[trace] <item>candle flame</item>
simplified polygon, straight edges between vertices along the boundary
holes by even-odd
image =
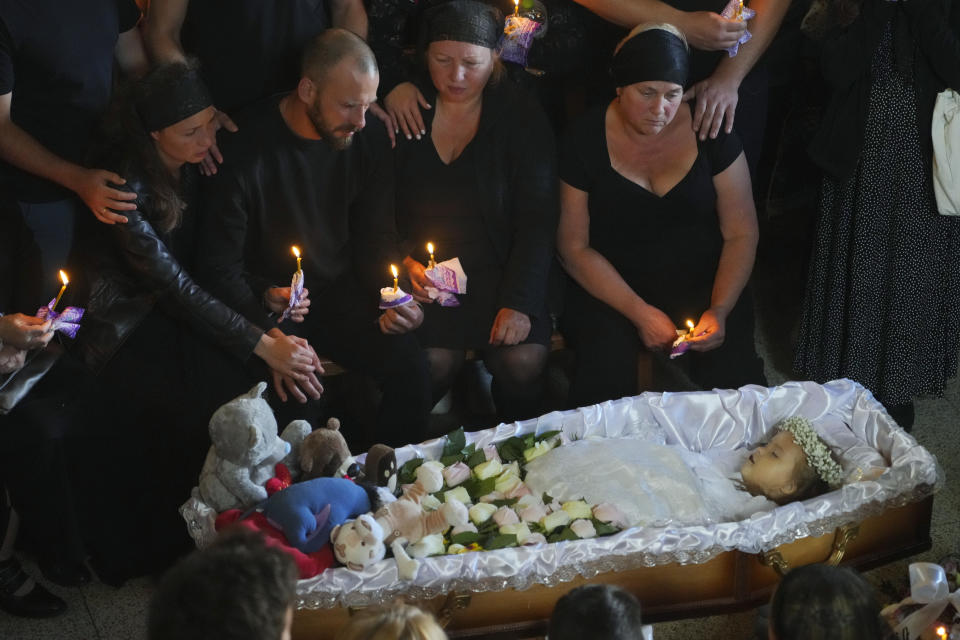
[[[515,7],[515,14],[513,15],[518,15],[519,5],[519,0],[513,0]]]
[[[695,325],[692,320],[689,320],[689,318],[686,322],[687,327],[691,330],[693,330],[695,326]]]
[[[65,286],[69,283],[69,279],[66,273],[62,270],[60,270],[59,273],[60,278],[64,286]]]
[[[432,242],[428,242],[426,246],[429,254],[434,254],[434,246]]]
[[[295,245],[291,247],[292,253],[296,256],[294,257],[300,258],[301,256],[300,249]]]
[[[392,264],[391,263],[390,268],[390,269],[394,278],[398,278],[398,271],[396,266]]]
[[[945,627],[941,625],[936,628],[935,632],[938,637],[944,639],[946,639],[948,635],[947,631]]]

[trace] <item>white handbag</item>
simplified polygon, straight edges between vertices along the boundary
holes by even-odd
[[[932,129],[933,157],[933,183],[938,212],[944,215],[960,215],[960,95],[951,88],[939,93],[934,107]]]

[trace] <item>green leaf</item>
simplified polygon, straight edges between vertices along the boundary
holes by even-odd
[[[462,426],[456,430],[446,435],[446,442],[441,456],[447,456],[460,453],[466,445],[465,435]]]
[[[465,462],[471,469],[476,466],[486,461],[485,453],[481,450],[474,452],[468,456]]]
[[[466,546],[479,541],[480,537],[479,533],[469,531],[465,531],[454,535],[450,538],[451,544],[460,544]]]
[[[548,492],[543,492],[542,497],[542,502],[546,505],[548,505],[554,501],[554,498],[547,493]]]
[[[508,463],[517,460],[523,461],[523,451],[527,448],[524,444],[523,440],[517,437],[511,437],[504,441],[498,448],[499,455],[502,461]]]
[[[605,523],[600,521],[595,518],[591,518],[591,520],[598,536],[604,536],[611,535],[620,531],[620,529],[609,523]]]
[[[481,497],[494,491],[496,484],[496,476],[482,480],[471,477],[460,485],[465,488],[475,503]]]
[[[490,503],[495,506],[500,507],[506,506],[511,507],[518,502],[518,498],[510,498],[508,499],[494,500]]]
[[[497,534],[486,539],[481,545],[485,550],[493,550],[517,546],[517,536],[514,534]]]
[[[530,447],[534,446],[535,442],[536,436],[531,433],[523,438],[524,449],[530,448]]]
[[[475,443],[471,443],[464,447],[461,452],[465,458],[469,457],[476,451],[476,447]]]
[[[499,530],[499,526],[493,518],[491,517],[482,523],[478,527],[478,532],[482,535],[489,535],[497,533]],[[486,545],[480,545],[486,548]]]
[[[578,540],[579,538],[572,530],[569,526],[565,526],[560,529],[556,530],[547,537],[547,541],[551,543],[568,540]]]
[[[445,467],[455,464],[464,460],[464,456],[461,452],[449,455],[445,455],[439,459],[441,463]]]
[[[540,436],[536,436],[536,442],[541,442],[552,438],[560,434],[562,432],[558,430],[552,430],[554,431],[549,431],[539,435]]]
[[[398,485],[407,484],[413,484],[416,480],[415,471],[426,461],[422,458],[413,458],[402,465],[398,474]]]
[[[529,530],[533,533],[538,533],[545,534],[546,531],[543,525],[536,521],[534,522],[529,522],[527,523]]]

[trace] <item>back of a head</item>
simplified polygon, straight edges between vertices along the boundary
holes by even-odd
[[[770,622],[771,640],[818,640],[824,638],[835,640],[875,640],[888,637],[890,630],[879,614],[881,609],[872,586],[861,576],[851,569],[815,564],[793,569],[786,575],[777,588],[771,602]]]
[[[611,585],[596,584],[578,587],[558,600],[549,622],[548,631],[548,640],[581,640],[585,638],[596,640],[638,640],[642,637],[640,607],[640,603],[633,595],[621,588]]]
[[[322,81],[327,72],[345,59],[350,59],[354,61],[358,70],[368,73],[377,73],[378,69],[375,56],[365,41],[355,34],[348,30],[340,28],[332,28],[326,30],[313,38],[304,46],[301,63],[301,75],[318,83]]]
[[[209,548],[194,552],[182,560],[164,575],[150,603],[147,628],[149,640],[207,640],[214,638],[221,640],[279,640],[285,628],[287,610],[292,605],[296,591],[297,570],[292,558],[282,551],[266,545],[261,536],[239,531],[225,533]]]
[[[387,608],[367,610],[352,618],[348,624],[339,631],[336,640],[446,640],[447,636],[432,615],[410,605],[404,604],[397,604]]]

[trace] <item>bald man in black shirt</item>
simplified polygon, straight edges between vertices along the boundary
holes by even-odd
[[[204,283],[219,298],[255,322],[277,327],[264,304],[275,286],[286,286],[294,267],[291,245],[302,248],[304,277],[313,303],[305,322],[289,329],[309,339],[314,348],[350,368],[367,372],[377,380],[383,393],[374,439],[396,446],[421,440],[432,401],[426,360],[412,332],[422,321],[422,310],[414,304],[388,310],[378,317],[378,290],[390,282],[389,265],[401,263],[395,226],[393,164],[386,132],[378,120],[366,124],[365,113],[377,94],[378,72],[372,53],[362,40],[346,30],[331,29],[310,42],[305,53],[304,74],[295,92],[271,99],[253,108],[241,123],[240,131],[224,140],[226,162],[213,180],[204,200],[198,261]],[[289,383],[286,387],[302,401],[301,393]]]

